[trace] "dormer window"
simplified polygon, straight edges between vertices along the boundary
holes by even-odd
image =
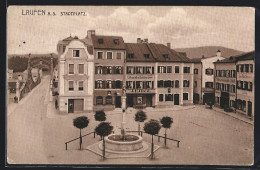
[[[149,54],[144,54],[145,59],[146,58],[149,58]]]
[[[119,39],[114,39],[114,44],[118,44],[117,45],[119,44]]]
[[[129,53],[131,54],[128,54],[128,58],[134,58],[134,54],[133,53]]]
[[[79,57],[79,55],[80,51],[78,50],[73,50],[73,57]]]
[[[101,44],[105,43],[104,42],[102,38],[100,38],[99,40],[98,38],[98,43]]]
[[[164,58],[168,58],[169,55],[167,54],[163,54],[163,55]]]

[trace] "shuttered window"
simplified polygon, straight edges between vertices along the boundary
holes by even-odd
[[[84,64],[79,64],[79,74],[84,74]]]

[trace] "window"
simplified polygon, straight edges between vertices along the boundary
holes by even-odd
[[[244,65],[242,63],[241,66],[240,71],[243,72],[244,72]]]
[[[74,91],[74,81],[69,81],[69,91]]]
[[[97,74],[102,74],[102,66],[97,66]]]
[[[127,55],[127,58],[134,58],[134,54],[132,53],[131,53]]]
[[[226,85],[222,83],[221,86],[221,90],[224,91],[225,86]]]
[[[252,82],[249,82],[249,89],[247,90],[252,91]]]
[[[78,70],[79,68],[78,73],[80,74],[84,74],[84,64],[79,64],[78,67],[79,65]]]
[[[190,73],[190,67],[184,67],[183,69],[183,73]]]
[[[172,66],[167,66],[167,73],[172,73]]]
[[[103,42],[104,42],[102,38],[99,38],[98,41],[99,44],[103,44]]]
[[[122,67],[120,66],[116,66],[116,74],[122,74]]]
[[[116,86],[117,90],[119,88],[121,88],[121,82],[122,81],[118,80],[116,82]]]
[[[79,91],[83,91],[84,90],[83,87],[83,81],[79,81],[78,84],[79,85],[78,88]]]
[[[102,105],[103,103],[103,97],[101,96],[97,96],[96,99],[96,104],[98,105]]]
[[[205,74],[208,75],[213,75],[213,69],[208,68],[208,69],[205,70]]]
[[[158,66],[158,73],[166,73],[166,66]]]
[[[102,80],[97,80],[96,83],[96,88],[102,88]]]
[[[245,64],[245,72],[249,72],[249,64]]]
[[[164,85],[163,80],[159,80],[158,83],[158,87],[163,87]]]
[[[128,66],[127,67],[127,74],[134,74],[134,67]]]
[[[183,100],[188,100],[188,93],[183,93]]]
[[[179,81],[177,80],[175,80],[175,88],[179,88]]]
[[[242,89],[247,90],[248,90],[248,82],[246,81],[244,81],[244,88]]]
[[[142,74],[142,70],[143,68],[138,66],[137,68],[136,66],[136,74]]]
[[[159,101],[162,102],[163,100],[163,94],[159,94]]]
[[[163,55],[164,58],[168,58],[169,55],[167,54],[163,54]]]
[[[183,80],[183,87],[189,87],[189,80]]]
[[[119,44],[119,39],[114,39],[114,44],[118,44],[117,45]]]
[[[173,95],[171,94],[165,94],[165,101],[173,101]]]
[[[107,66],[107,74],[112,74],[112,66]]]
[[[106,96],[106,104],[112,104],[112,96]]]
[[[197,87],[197,81],[194,81],[194,87]]]
[[[236,85],[231,85],[231,89],[233,90],[230,90],[234,93],[235,93],[235,89],[236,91],[235,86]]]
[[[136,81],[136,88],[142,88],[142,82],[140,81]]]
[[[198,69],[196,67],[194,70],[194,74],[198,74]]]
[[[103,59],[103,52],[98,52],[98,59]]]
[[[179,66],[175,66],[175,73],[179,73]]]
[[[239,65],[236,66],[236,71],[239,72]]]
[[[121,59],[121,52],[117,52],[117,57],[115,58],[120,59]]]
[[[216,97],[216,103],[219,104],[219,97]]]
[[[150,81],[146,81],[145,84],[145,88],[152,88],[152,82]]]
[[[145,59],[146,58],[149,58],[149,54],[144,54]]]
[[[110,89],[112,88],[112,81],[111,80],[107,80],[107,88]]]
[[[131,89],[133,88],[133,81],[126,81],[126,88]]]
[[[231,85],[227,84],[226,91],[229,92],[230,90],[230,86]]]
[[[213,88],[213,82],[206,82],[205,85],[206,88]]]
[[[146,67],[145,70],[146,70],[146,74],[152,74],[152,67]]]
[[[250,64],[250,72],[253,72],[253,64]]]
[[[240,88],[243,89],[244,88],[243,85],[243,81],[240,81]]]
[[[171,80],[166,80],[168,81],[164,81],[164,87],[171,87]]]
[[[231,76],[236,77],[236,70],[233,70],[233,75]]]
[[[80,50],[73,50],[73,57],[79,57]]]
[[[112,59],[112,52],[107,52],[107,59]]]
[[[74,64],[69,64],[69,74],[74,74]]]

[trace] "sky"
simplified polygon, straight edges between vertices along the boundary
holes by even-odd
[[[83,39],[87,34],[87,30],[95,30],[97,35],[109,35],[122,36],[125,42],[130,43],[135,43],[137,38],[148,39],[149,42],[165,44],[170,42],[173,49],[180,48],[186,48],[204,46],[221,46],[246,52],[254,50],[255,44],[255,12],[254,8],[248,7],[213,7],[151,6],[56,6],[10,6],[7,12],[7,50],[8,54],[21,54],[36,53],[40,54],[47,53],[57,53],[56,49],[58,41],[70,36],[77,36]],[[24,15],[26,10],[45,10],[45,15]],[[61,16],[61,12],[85,12],[86,16]],[[55,12],[56,16],[48,16],[47,12]]]

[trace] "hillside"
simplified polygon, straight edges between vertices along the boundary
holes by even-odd
[[[31,56],[32,58],[37,57],[50,57],[51,56],[50,53],[45,53],[47,54],[31,54]],[[17,56],[21,57],[25,57],[28,58],[29,54],[11,54],[7,56],[9,57],[7,58],[17,57],[15,56],[19,57]],[[56,55],[58,54],[53,53],[52,52],[52,56],[55,58],[59,57]]]
[[[237,55],[245,52],[241,51],[240,51],[228,48],[217,46],[206,46],[204,47],[186,48],[178,48],[174,49],[175,51],[180,52],[186,52],[187,56],[188,57],[192,59],[193,58],[201,58],[203,54],[206,57],[210,57],[216,55],[217,50],[220,50],[223,57],[227,58],[231,56]]]

